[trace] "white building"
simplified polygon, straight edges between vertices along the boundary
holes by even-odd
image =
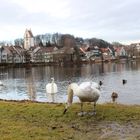
[[[31,29],[30,30],[26,29],[24,36],[24,48],[27,50],[31,49],[29,48],[32,47],[34,46],[34,39]]]

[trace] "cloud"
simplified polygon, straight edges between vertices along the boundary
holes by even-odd
[[[60,1],[60,2],[57,0],[50,0],[52,1],[48,0],[19,0],[21,1],[17,0],[11,0],[14,2],[25,9],[26,9],[27,12],[31,14],[32,13],[44,13],[55,18],[63,18],[68,17],[69,13],[69,10],[70,9],[66,8],[68,4],[67,1],[63,0]]]
[[[31,28],[34,34],[51,33],[57,32],[62,33],[68,33],[86,38],[90,38],[94,37],[101,38],[110,42],[115,41],[125,42],[138,41],[140,34],[139,30],[140,28],[140,21],[139,16],[140,10],[139,8],[140,4],[139,0],[97,0],[55,0],[10,0],[12,1],[4,0],[6,1],[0,0],[1,3],[0,8],[0,27],[1,31],[0,36],[1,39],[9,39],[7,38],[13,39],[14,37],[18,38],[23,36],[23,32],[24,32],[26,28]]]

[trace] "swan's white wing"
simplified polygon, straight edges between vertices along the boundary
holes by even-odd
[[[51,84],[53,83],[48,83],[46,86],[46,92],[52,94],[53,93],[57,93],[58,91],[57,85],[55,83]]]
[[[79,87],[81,90],[86,90],[87,89],[88,90],[90,88],[91,84],[91,82],[84,82],[80,84]]]
[[[88,97],[92,96],[92,91],[93,89],[91,87],[91,82],[84,82],[79,85],[80,91],[81,96],[86,96]]]
[[[91,85],[92,88],[100,89],[100,87],[98,83],[94,82],[92,82]]]
[[[49,93],[51,92],[51,83],[48,83],[46,86],[46,92]]]
[[[80,91],[79,98],[81,98],[81,100],[86,101],[86,100],[89,101],[95,101],[99,98],[100,94],[100,91],[96,88],[97,84],[98,83],[87,82],[83,82],[83,83],[79,85]]]
[[[58,88],[56,84],[54,82],[54,93],[57,93],[58,92]]]
[[[80,89],[84,90],[87,89],[87,90],[91,88],[95,89],[93,88],[95,88],[99,89],[100,87],[98,83],[94,82],[84,82],[79,85]]]
[[[79,87],[83,92],[87,92],[87,93],[96,91],[96,88],[97,90],[99,86],[98,83],[92,82],[84,82],[80,84]]]

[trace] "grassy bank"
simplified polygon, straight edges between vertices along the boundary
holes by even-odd
[[[0,101],[0,135],[2,140],[21,140],[19,139],[28,140],[65,140],[69,139],[76,140],[92,140],[104,139],[109,140],[115,140],[125,138],[129,140],[134,139],[140,139],[140,134],[139,136],[140,128],[140,106],[130,106],[115,104],[109,104],[97,105],[97,114],[94,116],[90,115],[86,115],[81,117],[76,114],[80,111],[80,104],[75,104],[71,106],[71,107],[65,115],[63,116],[64,104],[58,104],[38,103],[26,102],[28,101],[22,102],[14,102]],[[88,104],[84,104],[84,110],[89,112],[92,110],[93,106],[87,103]]]

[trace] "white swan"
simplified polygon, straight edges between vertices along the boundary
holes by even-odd
[[[65,109],[63,113],[65,114],[68,108],[72,103],[73,99],[73,95],[74,95],[78,96],[81,102],[81,112],[83,116],[83,102],[94,102],[94,107],[93,114],[96,114],[96,109],[95,111],[96,105],[96,103],[100,96],[100,85],[98,83],[92,82],[84,82],[78,86],[78,84],[76,83],[71,83],[68,87],[68,98],[67,103]]]
[[[55,101],[54,96],[54,94],[58,92],[58,89],[56,83],[54,82],[54,78],[51,78],[52,82],[47,84],[46,87],[46,92],[51,95],[52,101],[53,103]]]

